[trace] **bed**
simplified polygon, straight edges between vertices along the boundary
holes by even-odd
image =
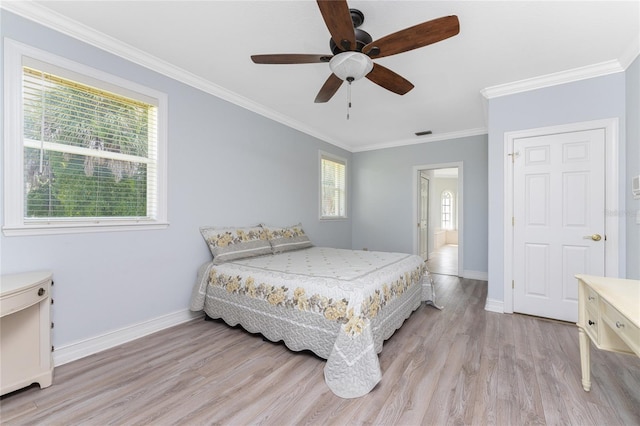
[[[191,300],[191,311],[203,311],[211,318],[222,319],[231,326],[240,325],[249,332],[260,333],[271,342],[283,341],[292,351],[309,350],[327,361],[324,369],[325,381],[334,394],[344,398],[355,398],[368,394],[382,378],[377,354],[381,352],[383,344],[425,300],[435,305],[432,282],[421,257],[407,254],[330,248],[313,246],[300,225],[285,227],[270,227],[262,225],[248,228],[200,228],[214,259],[200,267]]]

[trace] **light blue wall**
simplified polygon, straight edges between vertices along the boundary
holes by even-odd
[[[626,165],[627,177],[625,181],[625,189],[627,228],[627,278],[640,279],[640,224],[636,223],[636,215],[640,208],[640,200],[633,199],[631,191],[631,177],[640,175],[640,58],[638,56],[626,72],[626,115],[627,119],[626,134]]]
[[[2,10],[1,15],[1,35],[128,79],[167,93],[169,98],[168,189],[170,227],[165,230],[20,237],[0,237],[0,269],[3,274],[42,269],[52,269],[55,278],[53,317],[56,326],[53,332],[53,344],[58,347],[175,312],[186,310],[197,268],[211,257],[197,229],[202,225],[234,226],[264,222],[274,225],[288,225],[301,222],[315,244],[351,248],[351,220],[320,223],[318,219],[318,151],[323,150],[351,160],[350,153],[110,54]]]
[[[464,211],[460,216],[464,230],[463,253],[464,270],[487,272],[487,224],[488,220],[487,153],[487,135],[455,139],[354,153],[353,158],[352,176],[353,180],[352,205],[353,248],[413,253],[416,228],[414,220],[416,174],[414,170],[415,166],[456,162],[463,162],[463,201]]]
[[[488,151],[489,173],[489,232],[491,236],[489,243],[489,273],[488,298],[497,301],[504,301],[504,275],[503,271],[504,257],[504,178],[503,174],[504,162],[504,133],[507,132],[615,117],[619,118],[620,158],[620,182],[624,182],[625,134],[625,79],[624,72],[610,75],[492,99],[489,101],[488,112],[489,146]],[[624,265],[625,249],[624,241],[620,241],[620,258]],[[620,200],[625,200],[622,187],[619,194]],[[624,238],[624,222],[620,231]],[[624,276],[624,268],[619,273]],[[618,210],[624,210],[623,204]]]

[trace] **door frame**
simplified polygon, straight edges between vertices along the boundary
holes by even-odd
[[[456,209],[457,213],[458,231],[458,277],[464,277],[464,258],[463,254],[464,242],[464,173],[463,161],[446,163],[430,164],[414,166],[412,175],[413,201],[413,240],[414,254],[420,254],[419,247],[419,228],[415,225],[419,222],[418,212],[418,208],[420,200],[420,191],[419,184],[421,176],[419,171],[447,168],[458,168],[458,190],[457,205]]]
[[[619,164],[619,118],[606,119],[589,121],[509,132],[505,132],[504,137],[504,204],[504,294],[503,313],[513,313],[513,255],[513,178],[514,169],[512,160],[514,139],[598,129],[604,129],[605,133],[605,257],[605,276],[612,277],[618,277],[621,269],[619,248],[621,243],[624,244],[624,234],[620,234],[620,216],[614,213],[619,212],[619,173],[624,173]]]

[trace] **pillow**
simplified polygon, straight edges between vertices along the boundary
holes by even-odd
[[[228,261],[272,253],[272,249],[267,237],[267,231],[260,226],[255,227],[237,228],[225,228],[201,227],[200,231],[206,242],[213,256],[213,264],[220,264]]]
[[[268,238],[274,254],[294,250],[312,247],[312,243],[307,236],[304,231],[301,224],[299,224],[287,227],[270,227],[262,225],[267,231]]]

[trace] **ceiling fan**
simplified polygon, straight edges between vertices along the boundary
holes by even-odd
[[[414,85],[400,75],[377,63],[373,63],[372,59],[393,55],[426,46],[459,34],[459,21],[455,15],[438,18],[404,29],[373,41],[368,33],[358,28],[364,22],[364,14],[358,10],[349,8],[346,0],[316,0],[325,23],[331,35],[330,46],[333,55],[317,54],[268,54],[250,56],[255,64],[280,64],[329,63],[332,73],[321,88],[315,99],[316,104],[329,101],[345,80],[350,83],[363,77],[392,92],[403,95],[413,89]]]

